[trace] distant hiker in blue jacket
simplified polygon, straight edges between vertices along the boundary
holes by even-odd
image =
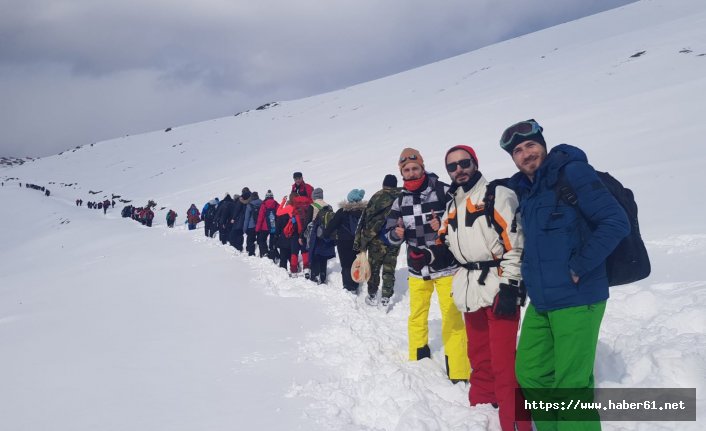
[[[249,202],[246,206],[245,213],[243,220],[243,229],[246,235],[246,250],[249,256],[255,256],[256,244],[257,237],[256,234],[256,227],[260,209],[262,202],[259,197],[258,193],[255,190],[251,195]]]
[[[509,186],[517,193],[520,213],[525,239],[521,273],[530,301],[522,326],[516,360],[517,379],[528,401],[559,402],[570,399],[590,400],[593,395],[594,378],[593,371],[599,331],[609,294],[605,260],[616,246],[629,232],[629,223],[624,210],[602,183],[581,149],[565,144],[557,145],[548,154],[541,127],[534,119],[511,125],[502,135],[499,146],[510,154],[519,171],[510,180]],[[588,421],[567,421],[567,411],[552,411],[533,410],[532,414],[538,430],[600,430],[600,421],[597,414]],[[562,176],[574,192],[577,202],[576,208],[559,198],[557,184]],[[572,388],[572,393],[553,391],[558,388]]]

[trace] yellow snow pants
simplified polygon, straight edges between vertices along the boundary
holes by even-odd
[[[452,282],[453,276],[447,276],[432,280],[428,280],[412,277],[408,278],[410,297],[410,312],[408,320],[409,354],[410,360],[415,361],[431,356],[428,344],[428,317],[432,293],[436,287],[442,318],[442,334],[448,378],[454,380],[468,380],[470,376],[470,366],[467,351],[467,338],[464,321],[451,296]]]

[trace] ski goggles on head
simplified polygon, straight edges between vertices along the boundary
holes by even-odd
[[[412,155],[401,157],[399,160],[399,164],[403,163],[408,160],[413,161],[418,161],[418,156],[415,154],[410,154]]]
[[[502,135],[500,141],[501,148],[507,148],[514,141],[517,136],[522,137],[529,137],[542,132],[543,128],[533,119],[528,120],[517,123],[507,128]]]
[[[470,159],[463,159],[456,162],[453,162],[446,164],[446,168],[449,173],[455,172],[458,166],[459,166],[463,169],[471,168],[472,164],[472,159],[468,158]]]

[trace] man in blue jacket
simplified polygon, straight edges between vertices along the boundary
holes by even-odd
[[[593,372],[598,334],[609,294],[605,259],[629,232],[629,222],[623,209],[602,183],[581,149],[565,144],[557,145],[548,154],[541,126],[533,119],[509,126],[501,137],[500,146],[510,154],[519,171],[510,180],[510,186],[517,193],[520,213],[525,239],[521,273],[531,301],[523,321],[516,359],[516,373],[518,382],[529,401],[569,402],[569,398],[590,399],[593,393]],[[567,411],[533,409],[532,413],[538,430],[600,430],[600,423],[596,414],[591,421],[567,421]],[[560,179],[573,191],[577,202],[575,206],[563,201],[558,191]]]

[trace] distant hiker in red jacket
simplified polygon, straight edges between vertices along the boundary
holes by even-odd
[[[293,176],[294,182],[290,191],[298,196],[303,196],[308,197],[313,202],[313,186],[304,182],[303,175],[301,172],[294,172]]]
[[[200,220],[200,213],[196,206],[192,203],[187,211],[187,215],[188,229],[193,231]]]
[[[276,235],[276,223],[277,211],[279,204],[274,200],[272,191],[268,189],[259,211],[255,230],[257,237],[257,241],[259,249],[259,256],[263,258],[266,254],[269,258],[274,258]]]

